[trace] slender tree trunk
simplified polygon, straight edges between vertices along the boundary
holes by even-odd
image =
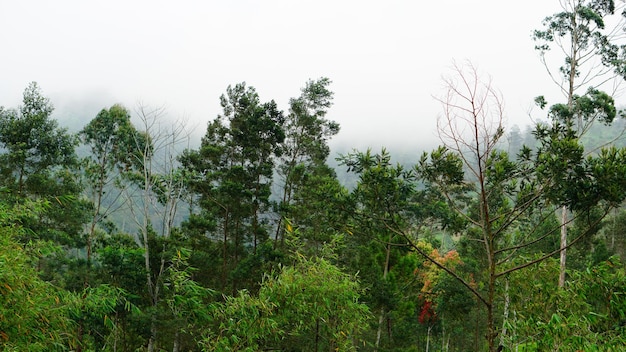
[[[151,325],[150,332],[151,332],[148,344],[148,352],[154,352],[155,350],[156,339],[157,335],[156,318],[155,314],[152,314],[151,321]]]
[[[259,173],[257,176],[255,188],[255,200],[253,212],[254,212],[252,221],[253,241],[253,253],[255,256],[257,252],[257,248],[259,240],[258,236],[259,232],[259,228],[260,228],[258,219],[260,210],[259,199],[259,190],[261,182],[261,176]]]
[[[568,85],[568,108],[572,110],[575,90],[575,82],[578,71],[578,45],[579,39],[577,30],[572,30],[572,38],[570,56],[570,61]],[[560,288],[564,288],[565,284],[566,261],[567,255],[566,251],[567,247],[567,207],[563,205],[562,209],[560,241],[560,266],[558,286]],[[576,18],[574,15],[573,20],[573,28],[576,29]],[[579,117],[578,128],[582,128],[582,121]]]
[[[482,307],[482,304],[481,306],[479,301],[478,304],[475,310],[476,319],[475,323],[474,344],[474,351],[478,351],[479,350],[480,332],[480,311]]]
[[[611,231],[611,236],[610,247],[611,251],[615,251],[615,235],[617,227],[616,223],[617,221],[617,208],[615,208],[614,211],[613,220],[613,228]]]
[[[150,258],[148,240],[148,231],[147,227],[143,229],[144,251],[144,262],[146,273],[146,283],[148,287],[152,307],[156,307],[156,294],[154,290],[154,286],[151,273],[150,264]],[[152,311],[150,321],[150,335],[148,343],[148,352],[153,352],[156,339],[157,332],[156,321],[156,317],[155,312]]]
[[[507,334],[507,325],[509,312],[510,302],[509,281],[508,276],[505,280],[504,297],[505,298],[503,316],[503,322],[501,331],[500,336],[500,345],[504,346],[505,342],[505,338]]]
[[[24,184],[24,179],[23,181],[25,170],[24,172],[24,168],[23,163],[19,173],[18,184],[18,195],[20,198],[23,192]]]
[[[378,350],[380,343],[381,336],[385,313],[385,308],[383,304],[380,311],[376,341],[376,350]],[[386,257],[384,267],[383,277],[383,281],[385,281],[387,277],[389,269],[389,265],[390,257],[391,245],[392,235],[390,232],[387,245],[386,252]]]
[[[488,351],[492,352],[496,352],[496,348],[495,341],[497,336],[497,332],[495,328],[494,314],[493,303],[493,295],[492,291],[494,291],[491,286],[489,289],[489,301],[491,302],[487,307],[487,333],[488,347]]]
[[[567,245],[567,229],[566,225],[567,221],[567,207],[563,206],[562,209],[561,223],[560,242],[560,268],[558,286],[560,288],[564,288],[565,284],[566,265],[566,261],[567,255],[566,257]]]
[[[102,163],[100,167],[99,184],[98,184],[94,202],[95,206],[92,219],[89,230],[87,236],[86,242],[87,262],[87,266],[84,284],[85,288],[89,286],[91,270],[92,245],[95,234],[97,224],[99,220],[104,190],[103,191],[104,186],[105,174],[106,174],[105,167]],[[103,163],[107,162],[106,159],[102,162]]]
[[[179,343],[180,337],[180,333],[178,329],[177,329],[175,333],[175,335],[173,343],[173,347],[172,351],[174,352],[178,352],[179,351],[179,347],[180,341]]]
[[[426,348],[425,352],[429,352],[429,345],[430,335],[432,327],[429,325],[427,329],[427,333]]]
[[[223,252],[222,275],[221,282],[222,280],[222,289],[223,291],[226,287],[227,276],[228,252],[227,247],[228,249],[229,226],[229,213],[227,210],[224,217],[223,232],[223,246],[222,250]]]

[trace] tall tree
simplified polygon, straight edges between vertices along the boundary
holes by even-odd
[[[174,232],[178,213],[185,190],[185,184],[178,162],[178,156],[188,145],[189,134],[183,121],[170,122],[166,120],[164,107],[153,108],[141,105],[137,109],[139,132],[133,135],[133,149],[137,151],[129,155],[136,160],[131,162],[138,166],[124,172],[124,177],[129,184],[124,190],[129,213],[139,232],[139,239],[143,251],[145,275],[149,301],[150,331],[147,345],[149,351],[158,350],[160,340],[157,316],[163,297],[163,285],[170,262],[172,248],[168,244]]]
[[[74,149],[78,140],[64,129],[59,127],[57,121],[51,118],[53,107],[48,98],[43,96],[41,90],[36,82],[32,82],[25,90],[23,96],[23,105],[16,109],[6,110],[0,107],[0,143],[7,152],[0,156],[1,160],[0,173],[2,184],[12,194],[17,197],[23,197],[35,193],[40,185],[36,181],[38,177],[49,177],[51,170],[75,165],[76,159]]]
[[[539,51],[543,63],[552,79],[560,88],[566,99],[566,104],[559,104],[559,112],[552,115],[554,123],[566,125],[577,139],[582,137],[590,128],[596,120],[602,119],[609,124],[615,115],[596,110],[581,110],[576,101],[580,99],[596,99],[599,93],[611,97],[599,91],[608,82],[615,82],[615,78],[626,79],[626,48],[622,32],[626,25],[625,15],[613,0],[561,0],[562,11],[545,18],[542,29],[534,31],[535,48]],[[559,286],[563,287],[565,283],[565,271],[566,263],[568,210],[565,206],[562,210],[561,223],[561,269],[559,277]],[[559,68],[557,74],[551,65],[550,49],[557,47],[562,64]]]
[[[115,189],[121,185],[121,175],[138,165],[138,151],[136,147],[137,131],[130,121],[130,112],[124,107],[120,105],[114,105],[108,109],[103,109],[81,130],[80,135],[82,141],[90,150],[90,154],[83,159],[83,167],[85,171],[85,182],[93,204],[93,213],[86,237],[87,257],[88,266],[91,261],[92,247],[98,224],[123,205],[121,201],[122,191]]]
[[[247,253],[246,245],[251,244],[253,254],[257,251],[257,246],[268,238],[267,213],[269,209],[274,160],[280,152],[280,145],[284,139],[284,133],[281,127],[284,118],[274,102],[261,103],[258,95],[254,88],[241,83],[227,88],[226,94],[221,96],[221,103],[224,113],[209,124],[199,150],[186,152],[180,160],[192,176],[193,189],[199,196],[200,214],[192,214],[190,224],[203,235],[222,242],[222,270],[221,287],[225,288],[229,271],[235,268]],[[233,289],[237,288],[237,283],[233,282]]]
[[[0,108],[0,145],[3,149],[0,159],[0,184],[4,190],[1,195],[4,200],[11,203],[20,202],[28,198],[42,200],[56,205],[47,209],[37,221],[25,225],[35,232],[32,233],[65,244],[75,246],[78,242],[83,223],[85,222],[86,204],[79,199],[82,189],[76,176],[77,159],[75,153],[77,138],[58,126],[57,121],[51,118],[53,107],[48,98],[44,96],[36,82],[31,82],[24,92],[22,105],[17,109],[8,109]]]
[[[307,207],[311,205],[309,195],[317,193],[313,190],[332,182],[335,177],[334,172],[325,164],[330,152],[328,140],[339,132],[339,125],[335,122],[324,118],[332,104],[333,93],[328,89],[331,82],[327,77],[308,81],[298,98],[292,98],[289,103],[290,107],[284,123],[285,139],[282,145],[282,153],[277,170],[282,185],[281,190],[282,196],[278,205],[280,219],[276,228],[276,241],[282,241],[285,230],[283,224],[284,219],[288,218],[303,230],[303,226],[309,225],[316,227],[314,223],[304,224],[313,212],[307,212]]]
[[[246,351],[277,350],[288,351],[295,350],[318,351],[356,351],[362,342],[362,333],[365,328],[369,310],[367,306],[360,302],[360,288],[356,276],[347,274],[324,258],[307,258],[297,252],[294,265],[280,267],[278,274],[267,277],[263,282],[257,296],[253,296],[247,291],[241,291],[236,297],[227,297],[224,303],[216,305],[215,315],[220,323],[218,327],[209,332],[204,342],[204,346],[207,351]]]
[[[385,223],[395,224],[397,228],[408,229],[407,215],[410,200],[415,191],[414,174],[399,165],[392,165],[390,154],[383,150],[380,154],[374,155],[370,152],[350,154],[343,157],[341,162],[347,166],[348,170],[360,176],[356,189],[350,195],[352,204],[354,208],[351,215],[353,222],[351,239],[362,254],[353,253],[347,260],[351,267],[360,270],[364,278],[372,287],[369,292],[372,308],[379,312],[375,344],[377,350],[381,344],[381,336],[385,323],[394,307],[397,294],[394,290],[394,283],[389,278],[392,269],[402,256],[408,253],[404,239],[395,232],[385,227]]]

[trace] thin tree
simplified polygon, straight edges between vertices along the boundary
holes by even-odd
[[[596,116],[573,113],[575,99],[599,88],[608,86],[615,94],[624,77],[626,77],[626,65],[624,47],[626,43],[624,32],[626,22],[623,11],[624,5],[618,8],[613,0],[560,0],[562,11],[544,19],[543,29],[534,31],[535,49],[539,51],[541,60],[553,82],[558,86],[566,99],[570,113],[569,118],[578,138],[582,137],[597,120]],[[566,266],[568,208],[564,206],[561,210],[560,257],[559,287],[564,287]],[[556,46],[558,55],[563,63],[556,72],[552,67],[552,56],[549,51]]]
[[[162,298],[161,291],[166,270],[167,248],[151,248],[150,243],[153,236],[159,236],[166,239],[171,236],[178,210],[184,194],[185,184],[179,168],[177,159],[180,152],[188,146],[190,133],[186,129],[186,123],[182,121],[171,122],[165,119],[165,109],[161,107],[153,108],[143,105],[139,105],[136,112],[139,120],[138,128],[139,132],[135,134],[136,162],[139,166],[136,171],[132,170],[124,175],[133,186],[125,189],[129,210],[140,234],[140,242],[144,250],[144,260],[146,275],[146,283],[150,300],[151,312],[150,337],[148,343],[148,351],[157,350],[158,332],[156,312]]]
[[[137,161],[136,148],[136,143],[135,139],[138,133],[130,121],[130,112],[124,107],[120,105],[114,105],[108,109],[103,109],[79,132],[82,142],[89,148],[90,153],[82,162],[85,175],[85,182],[93,204],[93,210],[91,222],[88,226],[86,242],[88,270],[92,259],[93,244],[98,226],[105,219],[124,206],[122,199],[123,190],[119,188],[125,186],[121,181],[121,175],[133,169]],[[88,277],[85,284],[88,285]]]
[[[298,214],[296,207],[298,193],[312,192],[311,189],[304,190],[306,183],[316,176],[330,173],[326,161],[330,153],[327,141],[339,132],[339,125],[335,122],[324,118],[332,104],[333,92],[328,89],[331,82],[328,78],[321,78],[317,80],[311,80],[307,82],[299,97],[290,99],[289,110],[284,123],[285,136],[277,169],[279,180],[282,184],[281,190],[282,194],[278,207],[279,218],[275,236],[276,243],[283,243],[285,230],[283,224],[285,217],[301,227],[303,219],[311,217],[305,214]]]

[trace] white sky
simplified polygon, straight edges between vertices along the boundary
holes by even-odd
[[[132,109],[139,101],[154,105],[166,105],[169,114],[176,118],[185,115],[197,128],[199,141],[207,122],[220,113],[219,98],[228,85],[245,81],[256,88],[264,101],[274,99],[286,112],[288,98],[298,96],[306,80],[327,76],[333,81],[331,88],[335,93],[335,103],[328,117],[340,123],[342,130],[334,143],[347,143],[355,147],[405,144],[410,147],[434,139],[436,117],[442,109],[432,96],[442,93],[441,76],[448,73],[452,60],[470,60],[493,78],[493,84],[504,94],[509,120],[520,125],[530,123],[527,113],[535,96],[555,92],[555,87],[548,78],[531,41],[531,31],[540,27],[541,19],[559,10],[558,0],[442,0],[425,2],[413,0],[360,1],[326,0],[207,0],[203,1],[119,0],[97,1],[73,0],[0,0],[0,105],[16,108],[29,81],[36,81],[57,108],[55,117],[62,121],[79,121],[82,127],[101,109],[119,102]]]

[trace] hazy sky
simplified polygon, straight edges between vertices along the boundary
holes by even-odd
[[[531,123],[527,116],[534,96],[555,91],[533,49],[530,32],[540,26],[542,19],[559,9],[558,0],[505,1],[501,0],[375,1],[309,0],[207,0],[203,1],[115,0],[101,1],[69,0],[0,0],[0,105],[13,108],[19,104],[23,90],[30,81],[36,81],[57,108],[55,118],[87,123],[102,108],[119,102],[132,109],[139,101],[153,105],[166,105],[169,116],[185,116],[197,127],[198,137],[205,132],[206,123],[220,113],[219,98],[228,85],[244,81],[257,89],[263,101],[273,99],[286,111],[288,98],[297,96],[306,80],[327,76],[333,81],[331,88],[335,93],[335,103],[328,117],[340,123],[342,130],[335,141],[375,147],[399,143],[414,145],[434,138],[436,117],[442,109],[432,96],[442,93],[441,76],[448,73],[452,60],[469,60],[492,76],[494,85],[504,94],[508,120],[521,124]]]

